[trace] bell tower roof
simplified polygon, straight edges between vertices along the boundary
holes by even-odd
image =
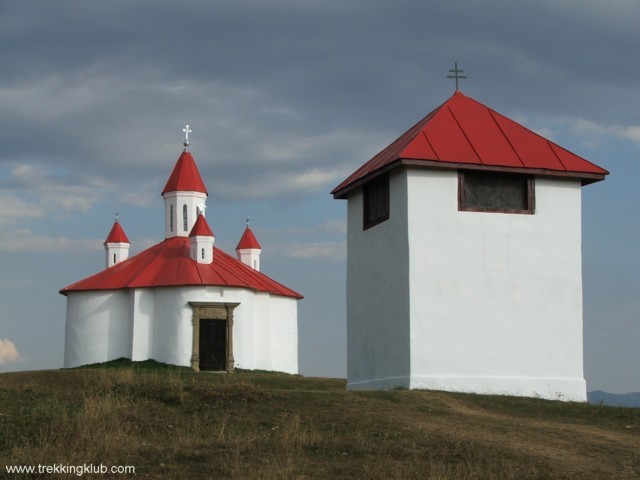
[[[108,243],[126,243],[130,244],[130,242],[119,222],[117,218],[116,219],[113,226],[107,238],[104,243],[105,245]]]
[[[196,221],[190,233],[189,232],[189,237],[202,236],[215,237],[215,236],[204,216],[201,212],[198,216]]]
[[[179,191],[193,191],[208,194],[207,190],[191,153],[185,148],[177,161],[173,170],[161,194]]]
[[[261,247],[250,227],[249,228],[248,224],[236,248],[236,251],[244,249],[261,249]]]

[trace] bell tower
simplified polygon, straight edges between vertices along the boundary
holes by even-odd
[[[189,151],[189,135],[192,131],[187,124],[183,130],[185,134],[184,149],[177,161],[171,174],[162,192],[165,204],[165,238],[170,238],[178,236],[188,237],[200,213],[205,214],[205,207],[208,194],[193,157]]]

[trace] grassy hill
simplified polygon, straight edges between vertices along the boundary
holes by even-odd
[[[0,478],[134,478],[191,479],[195,478],[286,479],[602,479],[640,478],[640,410],[507,397],[483,396],[427,391],[346,392],[344,381],[254,372],[227,374],[200,373],[146,363],[141,365],[122,364],[75,370],[9,373],[0,375]],[[8,474],[6,466],[51,466],[55,465],[134,466],[136,474],[99,474]]]

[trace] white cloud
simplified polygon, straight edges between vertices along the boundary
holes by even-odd
[[[343,234],[346,235],[347,231],[347,225],[346,216],[338,219],[329,219],[322,223],[322,229],[329,233]]]
[[[624,126],[620,125],[604,125],[592,121],[581,119],[579,119],[572,124],[572,128],[573,132],[581,137],[585,137],[592,141],[600,137],[610,137],[632,141],[640,145],[640,125],[628,125]]]
[[[55,173],[40,165],[32,163],[12,164],[9,170],[9,177],[4,181],[5,186],[0,194],[0,202],[7,207],[0,211],[0,224],[25,218],[42,217],[46,214],[58,214],[62,212],[86,212],[109,192],[113,190],[112,186],[99,177],[71,180],[66,176]]]
[[[276,253],[288,257],[300,259],[320,259],[338,261],[343,261],[346,257],[346,242],[318,242],[316,243],[301,243],[283,244],[275,246],[272,250]]]
[[[103,241],[95,239],[71,239],[60,236],[52,237],[34,234],[29,229],[17,229],[9,232],[7,231],[0,232],[0,253],[28,253],[32,252],[43,253],[54,252],[58,253],[65,252],[77,252],[81,250],[90,251],[100,250]]]
[[[0,365],[11,363],[14,363],[20,360],[20,355],[14,343],[8,339],[0,339]]]
[[[338,177],[338,172],[334,169],[311,168],[311,169],[299,172],[264,172],[260,175],[256,175],[246,180],[244,184],[240,184],[223,179],[214,182],[209,191],[215,191],[219,196],[228,198],[259,199],[284,195],[290,196],[302,193],[313,193],[327,189],[327,185],[334,183]]]
[[[15,84],[10,87],[0,87],[0,102],[7,113],[18,118],[24,118],[38,124],[45,122],[57,122],[62,118],[70,118],[84,112],[98,108],[118,97],[123,88],[122,84],[114,91],[113,79],[83,74],[57,73],[27,82]]]
[[[25,201],[16,195],[3,193],[0,192],[0,205],[4,206],[0,210],[0,226],[4,225],[20,218],[35,218],[42,217],[44,213],[43,206],[32,202],[30,203]]]

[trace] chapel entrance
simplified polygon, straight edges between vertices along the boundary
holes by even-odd
[[[202,371],[222,371],[226,370],[227,349],[227,325],[225,320],[207,319],[200,319],[199,331],[199,369]]]
[[[231,372],[234,368],[233,345],[233,310],[240,304],[236,303],[217,303],[189,302],[193,310],[193,349],[191,362],[193,370],[200,371],[224,371]]]

